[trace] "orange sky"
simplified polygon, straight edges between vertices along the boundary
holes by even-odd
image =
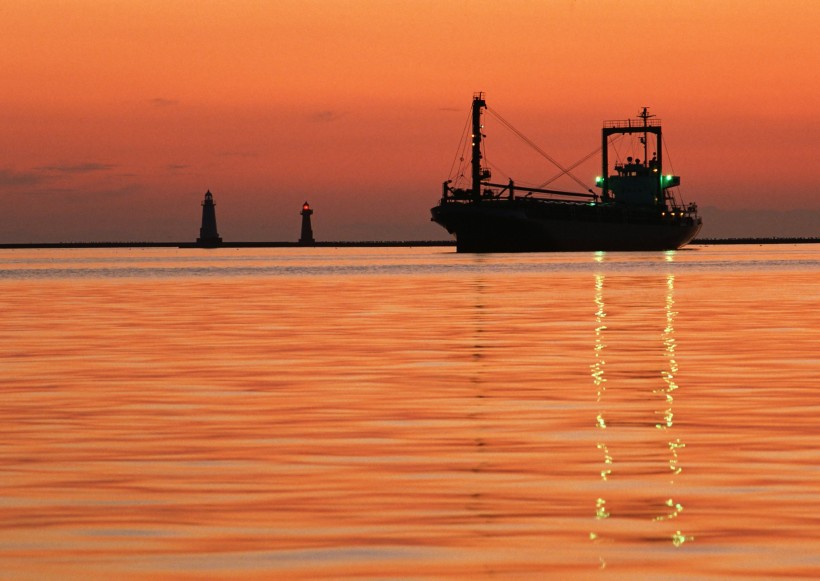
[[[305,198],[315,207],[314,228],[317,239],[426,239],[447,237],[428,217],[451,166],[474,90],[486,90],[488,104],[564,165],[572,163],[599,145],[601,120],[633,117],[644,104],[662,118],[674,172],[681,175],[684,199],[724,210],[820,209],[815,175],[820,141],[820,2],[804,0],[678,2],[562,0],[478,1],[353,0],[201,1],[10,0],[0,7],[0,201],[0,242],[115,240],[193,240],[198,234],[201,198],[207,188],[215,194],[219,232],[225,240],[295,240],[299,234],[299,209]],[[525,169],[535,181],[553,176],[555,169],[535,155]],[[578,168],[578,177],[591,183],[600,171],[595,162]],[[488,148],[510,141],[496,134],[488,119]]]

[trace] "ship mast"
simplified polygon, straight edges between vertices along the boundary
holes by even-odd
[[[642,141],[644,148],[643,158],[644,162],[644,166],[648,166],[649,161],[648,154],[647,133],[646,129],[644,129]],[[642,110],[638,117],[643,120],[643,127],[646,128],[648,127],[648,119],[656,116],[648,114],[648,107],[642,107]]]
[[[472,156],[471,160],[472,180],[471,194],[474,201],[479,201],[481,193],[481,181],[484,176],[481,165],[481,160],[482,156],[481,152],[482,128],[481,119],[482,109],[487,107],[483,96],[483,92],[479,92],[474,94],[472,105]]]

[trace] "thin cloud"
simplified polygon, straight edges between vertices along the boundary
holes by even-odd
[[[118,166],[111,164],[100,163],[94,162],[87,162],[87,163],[64,165],[60,165],[44,166],[36,169],[54,172],[75,174],[82,173],[89,173],[103,171],[107,171],[115,168]]]
[[[24,192],[20,192],[20,195],[31,196],[63,196],[63,197],[79,195],[83,193],[82,190],[71,188],[53,188],[41,189],[36,189],[28,190]]]
[[[79,200],[85,199],[90,200],[97,198],[124,197],[143,193],[147,190],[144,185],[136,183],[130,183],[119,187],[113,188],[96,189],[82,188],[51,188],[35,189],[25,192],[26,195],[39,196],[48,196],[57,195],[69,197]]]
[[[313,122],[322,123],[332,122],[336,121],[340,119],[346,115],[344,112],[327,110],[325,111],[321,111],[310,115],[308,119]]]
[[[143,193],[146,189],[144,185],[140,184],[132,183],[121,186],[119,188],[91,191],[87,193],[92,196],[111,197],[128,196]]]
[[[37,185],[43,181],[43,177],[41,174],[33,172],[18,172],[8,169],[0,169],[0,186],[12,187],[19,186],[26,186]]]

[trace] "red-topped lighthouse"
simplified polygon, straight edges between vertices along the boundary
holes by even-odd
[[[315,243],[312,230],[311,221],[311,216],[313,212],[306,200],[303,205],[300,213],[302,217],[301,236],[299,240],[299,244],[306,245],[310,245]]]

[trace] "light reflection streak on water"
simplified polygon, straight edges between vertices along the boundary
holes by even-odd
[[[604,369],[605,362],[604,355],[605,344],[604,337],[606,312],[603,294],[605,275],[597,272],[594,276],[595,331],[594,350],[594,361],[591,367],[591,373],[593,384],[596,390],[596,399],[597,413],[595,425],[596,430],[605,430],[607,426],[602,407],[604,394],[606,390],[606,380]],[[603,467],[600,471],[600,477],[602,481],[606,481],[612,471],[613,459],[604,440],[600,438],[595,447],[603,454]],[[610,515],[606,508],[606,500],[599,496],[595,502],[595,520],[609,519]],[[590,540],[596,541],[601,537],[597,529],[590,532]],[[595,262],[599,264],[603,261],[605,254],[600,252],[594,255]],[[606,560],[599,555],[600,568],[606,568]]]
[[[616,464],[605,434],[608,427],[606,407],[607,378],[605,374],[606,359],[605,355],[606,345],[605,338],[608,328],[605,322],[608,313],[604,296],[606,277],[604,273],[599,272],[594,275],[595,336],[593,351],[593,362],[590,366],[591,379],[596,391],[595,399],[597,413],[594,425],[599,436],[596,447],[601,455],[603,465],[599,473],[602,483],[611,480]],[[674,393],[679,387],[677,382],[678,364],[676,353],[675,324],[675,274],[670,271],[665,277],[664,315],[665,323],[661,336],[666,369],[659,370],[663,386],[652,390],[653,395],[662,397],[662,408],[654,411],[655,416],[660,416],[661,421],[654,420],[654,427],[669,436],[674,425]],[[675,479],[682,471],[679,460],[679,451],[686,446],[678,436],[667,441],[668,467],[672,474],[669,481],[670,488],[674,489]],[[676,519],[683,510],[683,505],[671,496],[661,503],[662,512],[650,516],[650,520],[661,521]],[[595,499],[595,521],[603,521],[614,517],[603,493]],[[695,537],[685,535],[678,529],[666,537],[677,548]],[[588,534],[591,540],[600,541],[606,538],[597,527]],[[605,253],[596,253],[594,259],[597,264],[604,264]],[[668,263],[674,262],[675,252],[667,252],[663,259]],[[601,569],[607,567],[607,560],[599,555]],[[617,406],[618,401],[611,404]],[[655,506],[654,502],[648,506]]]
[[[662,334],[664,349],[664,353],[667,363],[668,369],[661,372],[665,386],[655,392],[663,397],[664,403],[664,408],[656,413],[662,416],[663,421],[656,424],[656,428],[668,433],[674,426],[674,398],[673,394],[679,387],[675,379],[679,371],[676,355],[675,324],[675,318],[678,313],[674,309],[675,301],[674,294],[675,276],[673,272],[666,275],[666,290],[665,305],[666,325]],[[682,471],[679,461],[678,451],[686,446],[679,438],[669,439],[668,446],[670,455],[669,462],[669,468],[672,473],[669,485],[674,486],[675,479]],[[670,497],[665,502],[666,512],[655,517],[659,521],[677,518],[683,510],[683,505]],[[679,547],[685,542],[692,541],[695,537],[684,535],[679,529],[672,534],[672,542],[675,547]],[[665,257],[668,263],[674,261],[674,252],[668,252]]]
[[[604,371],[605,360],[604,355],[605,344],[603,339],[606,326],[604,322],[606,315],[605,305],[603,295],[605,275],[597,272],[594,277],[595,330],[594,353],[594,361],[591,367],[592,380],[596,390],[596,403],[598,412],[596,418],[595,426],[597,430],[606,430],[606,422],[602,405],[603,396],[606,390]],[[602,452],[604,466],[600,471],[600,479],[605,482],[611,474],[613,459],[604,440],[599,440],[595,446]],[[606,508],[606,499],[598,497],[595,503],[595,520],[607,519],[610,515]],[[594,255],[595,262],[599,264],[604,261],[605,253],[599,252]],[[600,539],[600,533],[593,530],[589,535],[591,540],[596,540]],[[599,562],[602,569],[606,567],[606,562],[603,557],[599,556]]]

